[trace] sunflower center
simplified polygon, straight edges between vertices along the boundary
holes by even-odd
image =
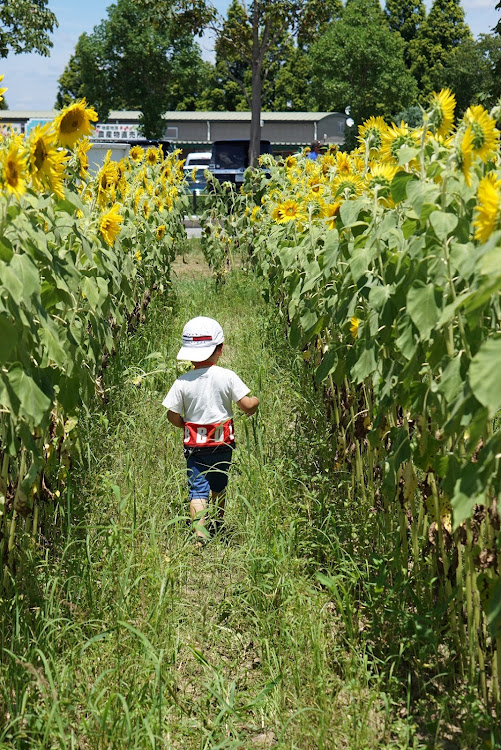
[[[60,126],[60,130],[64,133],[72,133],[80,129],[83,123],[83,119],[81,113],[77,111],[78,112],[69,113],[64,117],[62,119]]]
[[[6,166],[6,179],[8,184],[13,188],[17,187],[19,181],[20,175],[17,167],[17,163],[12,159],[8,159]]]
[[[39,139],[36,144],[34,151],[34,159],[35,165],[37,170],[41,170],[48,155],[48,152],[43,139]]]

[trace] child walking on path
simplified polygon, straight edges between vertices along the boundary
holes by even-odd
[[[198,317],[189,321],[183,329],[182,340],[183,344],[177,356],[177,360],[190,360],[195,368],[180,376],[172,386],[162,404],[168,409],[167,416],[170,423],[184,430],[184,454],[187,461],[187,470],[190,506],[190,515],[193,521],[198,543],[201,547],[208,536],[205,527],[205,512],[211,495],[217,509],[216,525],[221,526],[224,514],[225,495],[232,453],[235,446],[232,407],[233,401],[247,415],[255,414],[260,400],[247,394],[251,391],[233,371],[216,365],[222,353],[224,339],[223,330],[215,319],[204,317]]]

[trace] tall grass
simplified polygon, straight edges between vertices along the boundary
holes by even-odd
[[[348,478],[332,470],[334,449],[320,393],[304,377],[302,362],[287,346],[277,314],[262,301],[257,282],[243,270],[231,274],[220,288],[199,272],[199,255],[188,254],[171,291],[153,301],[145,326],[121,345],[105,377],[108,406],[81,416],[87,428],[78,469],[73,472],[57,549],[44,548],[43,540],[29,548],[11,600],[1,602],[0,748],[234,748],[271,747],[304,750],[448,747],[496,747],[495,726],[465,694],[449,699],[447,654],[439,653],[433,629],[440,623],[440,612],[418,610],[409,581],[399,576],[383,548],[374,544],[373,520],[364,505],[348,500]],[[236,417],[238,449],[230,482],[227,514],[228,537],[215,539],[201,552],[195,548],[187,513],[184,463],[178,434],[168,423],[160,401],[176,376],[175,356],[183,323],[198,313],[218,318],[227,336],[221,365],[233,368],[263,401],[257,418]]]

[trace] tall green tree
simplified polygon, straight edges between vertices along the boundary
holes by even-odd
[[[210,0],[206,0],[208,26],[216,36],[220,61],[229,60],[232,65],[241,60],[245,68],[244,79],[250,73],[250,100],[251,118],[249,160],[252,165],[259,152],[259,145],[261,129],[260,125],[263,96],[263,86],[272,69],[268,64],[270,54],[287,34],[295,38],[300,46],[309,44],[322,25],[332,19],[333,9],[339,9],[341,0],[253,0],[249,3],[244,0],[238,0],[233,4],[232,16],[224,19],[219,16]],[[156,17],[162,16],[163,8],[170,0],[136,0],[149,7],[154,7]],[[247,90],[246,80],[238,82],[245,99],[244,89]],[[237,14],[235,6],[240,6]]]
[[[409,52],[412,59],[411,71],[418,82],[421,101],[426,101],[432,91],[439,89],[444,77],[444,68],[449,65],[448,59],[453,50],[463,41],[472,37],[471,32],[465,21],[464,11],[459,0],[433,0],[430,12],[421,26],[415,39],[409,42]]]
[[[426,17],[426,12],[424,4],[422,0],[386,0],[385,9],[385,13],[391,30],[400,34],[406,44],[404,52],[404,58],[409,68],[412,60],[408,44],[416,38]]]
[[[31,52],[35,52],[48,57],[50,48],[53,46],[50,35],[58,25],[55,14],[47,7],[48,0],[3,0],[0,4],[0,57],[7,57],[10,50],[16,54]]]
[[[449,54],[444,60],[440,87],[449,87],[455,94],[457,103],[456,114],[460,116],[472,104],[481,103],[488,107],[493,106],[501,93],[501,80],[496,71],[501,64],[501,37],[494,35],[481,34],[477,40],[468,37],[460,42]]]
[[[108,18],[95,27],[91,34],[82,34],[77,43],[75,51],[60,79],[56,106],[61,106],[78,97],[84,96],[97,109],[100,119],[105,119],[111,109],[141,110],[140,122],[144,135],[150,138],[161,137],[164,130],[163,113],[167,110],[194,108],[196,100],[203,87],[205,65],[190,30],[177,29],[176,35],[166,26],[162,29],[152,26],[147,12],[133,0],[119,0],[108,9]]]
[[[263,107],[263,96],[266,92],[266,82],[278,77],[284,57],[282,50],[295,48],[290,39],[296,39],[299,47],[306,47],[325,25],[338,15],[341,7],[340,0],[254,0],[248,5],[240,0],[233,0],[232,13],[221,25],[212,23],[212,29],[216,34],[216,47],[221,59],[232,61],[239,60],[245,65],[247,73],[240,82],[242,90],[247,92],[247,98],[250,104],[251,114],[249,161],[252,165],[259,152],[261,111]]]
[[[392,32],[378,0],[348,0],[340,20],[330,25],[310,49],[312,65],[311,100],[319,109],[343,111],[349,106],[351,116],[358,125],[372,115],[389,117],[406,108],[416,98],[416,85],[404,62],[404,51],[405,43],[401,36]]]

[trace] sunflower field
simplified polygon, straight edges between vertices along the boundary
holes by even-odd
[[[128,158],[116,163],[108,155],[97,173],[89,172],[89,140],[97,114],[82,100],[61,111],[52,123],[36,127],[26,138],[13,133],[0,138],[0,510],[0,589],[8,589],[10,577],[18,573],[26,546],[56,537],[72,456],[78,448],[78,421],[82,408],[97,396],[105,397],[100,376],[117,341],[142,315],[154,288],[167,286],[175,245],[185,237],[183,218],[187,205],[183,187],[182,163],[175,152],[164,157],[161,149],[132,147]]]
[[[501,155],[498,129],[501,107],[488,112],[481,106],[471,106],[454,128],[455,97],[446,89],[433,96],[419,129],[373,117],[359,128],[358,147],[349,154],[332,147],[315,161],[305,153],[277,162],[269,154],[261,157],[261,170],[248,170],[241,193],[223,189],[215,194],[213,208],[207,211],[203,240],[207,259],[221,276],[236,249],[250,256],[271,297],[279,301],[291,342],[300,350],[322,393],[333,420],[330,472],[373,519],[375,540],[392,549],[397,569],[411,582],[416,596],[425,606],[442,608],[443,643],[460,675],[476,686],[483,699],[499,710],[501,665],[501,545],[499,498],[501,486],[501,304]]]

